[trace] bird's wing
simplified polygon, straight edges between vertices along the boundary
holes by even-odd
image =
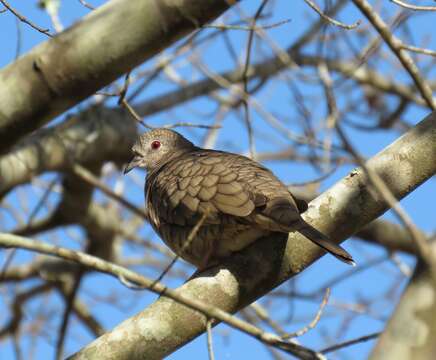
[[[248,193],[254,201],[256,206],[255,210],[250,218],[250,222],[254,222],[261,228],[273,231],[286,231],[296,227],[301,220],[300,213],[307,209],[307,204],[294,198],[286,187],[270,170],[259,164],[247,158],[240,156],[234,155],[238,157],[233,162],[231,166],[238,174],[238,180],[244,183]]]
[[[232,154],[218,152],[206,150],[185,154],[167,164],[152,180],[154,190],[149,194],[148,207],[153,209],[157,218],[162,222],[180,225],[194,225],[204,217],[203,224],[220,224],[235,221],[235,217],[245,217],[251,214],[255,208],[258,200],[247,188],[234,167],[230,166]]]

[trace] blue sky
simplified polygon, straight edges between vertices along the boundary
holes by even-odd
[[[302,343],[315,349],[320,349],[336,342],[368,334],[382,329],[395,303],[392,299],[384,298],[384,292],[397,281],[398,288],[393,292],[398,295],[407,281],[392,262],[386,262],[349,278],[333,288],[330,302],[317,328],[300,339]],[[81,299],[92,305],[97,317],[108,330],[124,319],[136,313],[156,299],[154,295],[135,292],[126,288],[113,279],[103,275],[91,275],[83,282]],[[318,17],[301,1],[276,0],[274,16],[264,21],[269,24],[290,18],[290,22],[267,32],[281,47],[286,47],[306,29],[306,25]],[[260,359],[269,358],[264,346],[251,338],[220,324],[213,330],[216,359],[238,359],[243,358]],[[350,270],[330,256],[325,256],[299,276],[281,286],[279,290],[288,291],[297,288],[300,293],[309,293],[336,276]],[[426,232],[434,231],[434,217],[428,203],[436,190],[434,180],[427,182],[401,202],[417,225]],[[289,129],[301,134],[302,128],[294,121],[296,102],[289,95],[284,83],[274,82],[256,96],[267,108],[289,117]],[[307,324],[315,314],[320,302],[296,299],[277,301],[273,315],[275,319],[289,319],[287,330],[294,331]],[[393,132],[377,131],[366,133],[346,126],[346,131],[355,146],[364,156],[369,157],[381,150],[399,135]],[[247,153],[248,144],[243,123],[235,116],[227,116],[215,147],[236,152]],[[212,113],[215,108],[214,104],[204,99],[195,99],[186,107],[178,107],[167,112],[154,115],[145,120],[151,124],[157,125],[194,118],[196,113]],[[14,60],[17,46],[17,21],[10,13],[1,13],[0,18],[0,68]],[[319,176],[313,168],[301,164],[268,162],[267,163],[284,182],[303,183]],[[251,111],[256,135],[256,149],[261,152],[287,146],[286,140],[274,133],[255,111]],[[234,65],[222,42],[217,42],[201,54],[202,59],[216,71],[231,69]],[[340,309],[354,302],[364,303],[368,299],[377,299],[370,309],[371,315],[355,316],[345,336],[341,335],[341,328],[344,324],[344,317],[335,316]],[[355,256],[358,263],[363,265],[369,261],[382,257],[385,253],[382,248],[348,240],[344,246]],[[424,37],[431,34],[433,24],[429,15],[419,15],[409,23],[413,33],[412,40],[427,40],[426,47],[435,48],[434,39]],[[46,13],[36,7],[36,2],[11,1],[12,5],[41,27],[53,28]],[[168,357],[179,360],[197,358],[207,358],[206,337],[202,336]],[[77,1],[63,0],[60,9],[60,16],[66,28],[90,11]],[[73,319],[66,347],[67,354],[76,351],[92,340],[90,334]],[[57,326],[45,329],[44,339],[38,339],[38,345],[35,351],[35,359],[52,358]],[[20,52],[24,53],[47,38],[24,24],[20,24],[21,41]],[[375,342],[368,342],[351,347],[333,358],[364,360]],[[136,100],[140,101],[168,91],[172,86],[162,78],[153,84]],[[352,5],[340,13],[339,19],[347,23],[363,20],[363,26],[367,26],[365,19]],[[123,179],[130,190],[125,196],[139,206],[143,204],[142,188],[132,186],[132,179]],[[344,166],[322,182],[320,191],[325,190],[351,170],[352,166]],[[427,114],[429,110],[411,106],[404,116],[410,124],[416,123]],[[175,63],[181,74],[194,81],[199,76],[186,65],[187,59],[183,58]],[[240,45],[240,57],[248,34],[241,31],[230,31],[229,35],[235,43]],[[119,309],[96,302],[91,298],[111,298],[114,294],[121,297]],[[179,130],[194,141],[200,141],[205,130],[187,128]],[[13,358],[12,343],[0,341],[0,351],[6,359]],[[30,319],[36,315],[45,302],[38,300],[31,303],[26,314]],[[240,4],[246,14],[254,14],[259,1],[244,1]],[[7,299],[0,298],[0,326],[7,320]],[[319,108],[309,109],[314,117],[324,117],[326,109],[321,100]],[[28,261],[31,255],[21,250],[14,261],[15,265]],[[390,3],[385,6],[384,16],[390,16],[399,9]],[[27,199],[30,205],[38,203],[37,195],[27,186],[22,189],[36,197]],[[323,96],[308,87],[302,89],[304,96]],[[14,224],[2,218],[0,223],[4,230],[10,229]],[[77,248],[78,244],[72,244],[65,235],[61,245]],[[141,230],[140,236],[151,236],[151,229],[147,226]],[[382,72],[388,76],[395,71],[383,64]],[[126,247],[126,255],[137,254],[137,248]],[[413,266],[413,258],[402,255],[400,259]],[[153,270],[140,268],[146,276],[156,276]],[[113,185],[123,174],[115,174],[108,182]],[[131,176],[142,181],[143,173],[138,171]],[[384,217],[392,221],[397,221],[389,211]],[[398,80],[410,83],[407,75],[401,75]],[[19,199],[12,196],[9,200],[18,207]],[[181,282],[169,279],[166,283],[175,286]],[[268,55],[271,50],[262,44],[261,50]],[[262,60],[262,56],[255,53],[253,61]],[[146,70],[153,64],[152,60],[143,65]],[[0,251],[0,265],[4,260],[4,251]],[[50,241],[50,236],[39,236],[41,240]],[[92,1],[96,7],[104,1]],[[388,55],[389,51],[384,45],[383,50]],[[338,99],[339,106],[346,100]],[[33,281],[26,286],[37,283]]]

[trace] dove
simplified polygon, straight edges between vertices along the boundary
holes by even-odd
[[[284,184],[267,168],[248,157],[228,152],[200,148],[175,131],[164,128],[156,128],[141,135],[132,147],[133,157],[124,170],[125,174],[136,167],[143,168],[147,171],[145,190],[146,215],[152,227],[165,243],[181,258],[201,269],[217,264],[222,259],[243,249],[257,240],[272,233],[287,233],[297,231],[329,253],[345,263],[355,265],[352,256],[344,249],[333,242],[325,235],[304,221],[300,214],[307,209],[307,203],[294,197]]]

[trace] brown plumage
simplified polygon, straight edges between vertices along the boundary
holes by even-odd
[[[287,232],[298,231],[325,250],[346,263],[354,264],[351,255],[303,220],[299,214],[307,209],[306,202],[294,198],[281,181],[269,169],[246,157],[231,153],[199,148],[176,132],[168,129],[155,129],[141,135],[132,149],[135,155],[125,169],[125,173],[136,167],[143,167],[148,171],[145,188],[146,210],[151,225],[169,247],[182,258],[198,267],[207,267],[234,252],[242,249],[261,237],[272,232]],[[201,226],[190,243],[186,242],[195,225],[201,221]]]

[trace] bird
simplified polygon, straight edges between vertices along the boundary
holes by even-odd
[[[301,215],[309,207],[304,200],[297,199],[277,177],[265,166],[245,156],[223,151],[202,148],[195,145],[176,131],[166,128],[155,128],[140,135],[132,147],[133,157],[124,170],[124,175],[136,167],[146,169],[145,192],[146,217],[154,230],[176,255],[200,269],[205,269],[217,264],[223,259],[243,249],[260,238],[273,233],[287,233],[297,231],[329,253],[347,264],[355,265],[352,257],[345,249],[331,241],[328,237],[304,221]]]

